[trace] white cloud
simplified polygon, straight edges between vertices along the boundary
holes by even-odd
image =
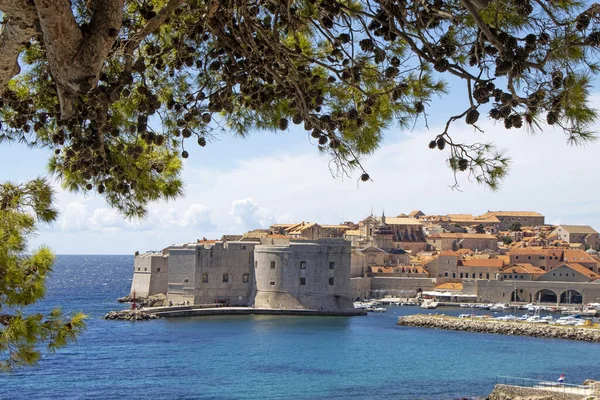
[[[83,229],[85,225],[87,211],[86,206],[79,202],[71,202],[62,209],[60,211],[59,219],[57,224],[60,229],[65,232],[70,232],[79,231]]]
[[[291,214],[281,215],[277,215],[275,207],[262,208],[257,205],[251,197],[242,199],[238,199],[232,202],[232,206],[229,214],[234,217],[236,222],[242,230],[250,230],[260,228],[265,228],[274,223],[291,222],[292,218]]]

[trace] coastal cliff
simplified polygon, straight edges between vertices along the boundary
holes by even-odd
[[[398,325],[407,326],[448,330],[452,330],[510,335],[516,335],[543,338],[563,339],[593,342],[600,342],[600,329],[583,327],[570,327],[536,324],[521,322],[512,322],[492,320],[474,319],[461,319],[438,315],[412,315],[398,318]]]

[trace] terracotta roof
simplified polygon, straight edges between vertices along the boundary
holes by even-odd
[[[303,223],[295,225],[285,230],[288,235],[299,234],[308,229],[313,227],[317,225],[316,223],[304,223],[303,221]]]
[[[475,253],[472,250],[468,249],[460,249],[456,250],[456,253],[462,255],[469,255]]]
[[[484,259],[473,258],[469,259],[461,260],[462,266],[469,267],[489,267],[502,268],[505,264],[503,260],[499,259]]]
[[[459,257],[457,253],[453,251],[449,250],[447,250],[440,253],[439,256],[450,256]]]
[[[581,262],[596,262],[596,260],[590,255],[584,251],[580,249],[564,249],[564,256],[563,260],[569,263],[576,262],[580,263]]]
[[[386,217],[384,222],[388,225],[422,225],[422,224],[419,220],[415,218],[405,217],[401,218],[395,217]]]
[[[488,211],[487,213],[482,215],[502,216],[515,217],[542,217],[544,216],[536,212],[526,211]]]
[[[561,228],[571,234],[583,234],[598,233],[597,231],[590,226],[582,225],[560,225],[557,227]]]
[[[558,256],[562,256],[564,250],[561,248],[555,248],[541,247],[537,246],[535,247],[525,247],[511,250],[509,255],[521,255],[536,254],[540,254]]]
[[[500,269],[500,273],[511,273],[524,274],[541,275],[547,272],[528,263],[514,263],[516,264],[511,264]]]
[[[413,210],[409,215],[409,216],[414,218],[415,216],[416,215],[420,213],[424,213],[420,210]]]
[[[564,264],[570,267],[572,269],[589,278],[592,280],[596,280],[596,279],[600,278],[600,275],[597,274],[590,270],[584,266],[578,263],[571,263],[567,264]]]
[[[446,282],[435,287],[436,290],[455,290],[460,291],[464,288],[462,283],[450,282]]]
[[[428,236],[428,238],[454,239],[496,239],[496,237],[492,235],[486,234],[479,234],[457,233],[439,233],[437,234],[433,234]]]

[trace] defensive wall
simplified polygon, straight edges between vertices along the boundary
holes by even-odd
[[[312,240],[268,239],[260,241],[211,241],[169,246],[162,254],[147,254],[136,256],[132,289],[138,297],[159,293],[166,293],[169,304],[178,305],[192,305],[221,303],[231,306],[251,306],[260,308],[283,309],[345,310],[352,307],[350,276],[350,242],[340,238]]]
[[[168,277],[168,261],[169,257],[161,252],[148,252],[135,257],[134,262],[134,272],[130,294],[134,294],[138,297],[145,297],[160,293],[166,293]]]
[[[580,295],[582,299],[577,301],[583,303],[600,302],[600,283],[590,282],[563,282],[541,281],[514,281],[476,280],[478,300],[480,302],[510,302],[513,298],[513,292],[516,291],[517,298],[513,300],[528,302],[536,302],[540,301],[550,303],[570,303],[569,299],[574,299]]]
[[[274,245],[269,244],[256,246],[254,251],[256,280],[256,294],[254,302],[254,306],[258,308],[335,310],[352,308],[350,280],[350,243],[342,239],[320,239],[313,241],[303,241],[283,243]]]

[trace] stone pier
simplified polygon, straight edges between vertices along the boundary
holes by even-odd
[[[516,335],[542,338],[563,339],[593,342],[600,342],[600,329],[593,327],[582,327],[560,326],[522,322],[514,322],[470,318],[462,319],[436,314],[438,315],[413,315],[398,318],[398,325],[406,326],[439,329],[510,335]]]

